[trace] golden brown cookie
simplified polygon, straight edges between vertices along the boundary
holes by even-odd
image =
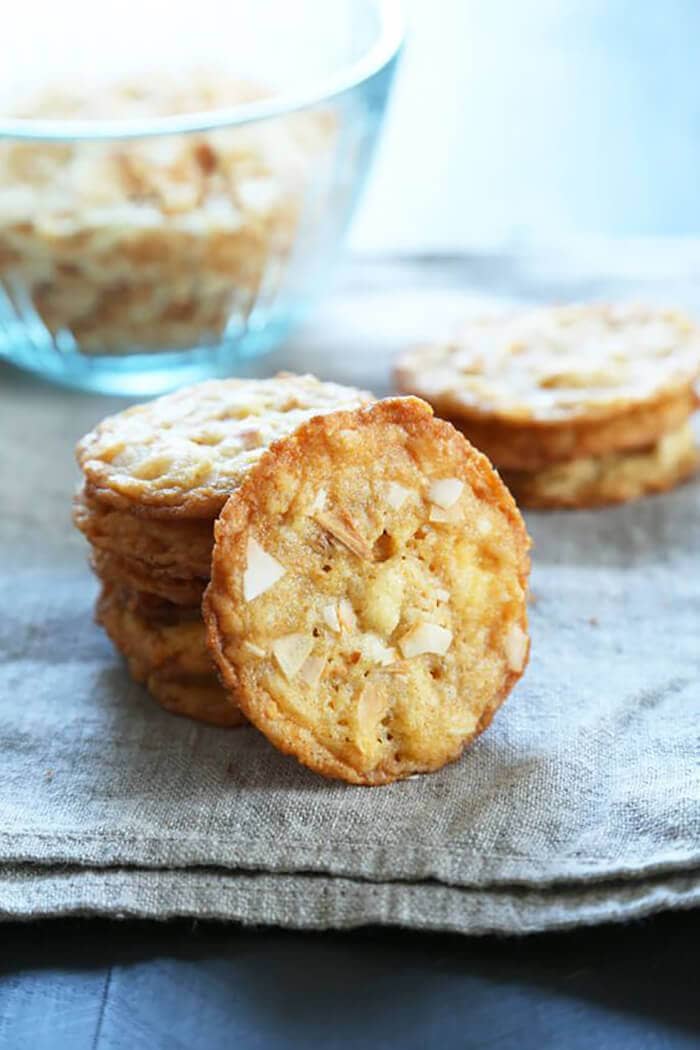
[[[576,508],[593,507],[633,500],[649,494],[667,490],[689,478],[698,469],[698,452],[690,424],[686,423],[678,429],[667,433],[656,443],[646,448],[612,453],[597,457],[586,457],[553,465],[538,471],[502,471],[502,477],[520,505],[532,508]]]
[[[226,505],[217,524],[211,583],[204,604],[210,646],[223,680],[252,722],[278,747],[324,775],[360,784],[378,784],[437,769],[458,757],[467,743],[481,732],[524,671],[529,651],[525,596],[529,568],[527,532],[511,496],[489,464],[450,424],[434,418],[428,405],[414,398],[401,398],[314,419],[270,448]]]
[[[90,498],[122,510],[158,518],[214,518],[245,474],[274,440],[292,432],[299,424],[319,414],[356,406],[371,399],[367,393],[330,383],[323,383],[313,377],[284,374],[265,380],[232,379],[208,381],[176,392],[105,419],[79,442],[76,452]]]
[[[186,675],[210,675],[215,672],[207,650],[205,632],[201,618],[188,610],[182,617],[175,608],[169,622],[161,618],[150,618],[137,603],[129,600],[129,590],[112,584],[104,584],[96,605],[96,617],[114,644],[128,661],[131,673],[137,680],[142,681],[150,674],[156,671],[168,672],[171,677]]]
[[[75,496],[73,507],[73,522],[93,546],[111,553],[121,559],[136,560],[175,576],[208,578],[213,544],[213,527],[211,522],[204,520],[155,520],[116,509],[91,498],[83,486]]]
[[[178,577],[133,558],[123,558],[99,548],[93,548],[90,558],[91,565],[97,576],[104,582],[110,582],[159,597],[175,604],[187,607],[199,607],[208,581],[204,577]]]
[[[247,720],[241,711],[234,706],[214,674],[207,676],[195,676],[172,679],[157,672],[148,676],[145,683],[148,690],[161,706],[172,713],[223,728],[233,728],[247,725]]]
[[[399,357],[395,372],[398,389],[424,397],[443,415],[450,419],[499,467],[530,471],[563,460],[639,447],[657,441],[662,434],[681,425],[697,403],[693,385],[700,372],[700,338],[697,327],[681,313],[632,305],[590,305],[527,309],[476,319],[465,325],[456,340],[446,344],[412,350]]]
[[[500,469],[536,470],[584,457],[603,456],[616,452],[652,444],[670,430],[674,430],[683,425],[696,407],[696,398],[691,387],[676,395],[660,399],[652,404],[628,410],[610,418],[588,422],[577,422],[567,426],[505,425],[477,420],[453,420],[454,424]]]
[[[135,612],[138,616],[142,617],[150,623],[164,625],[177,624],[189,621],[201,621],[201,603],[194,606],[179,605],[152,593],[135,590],[123,585],[116,584],[112,581],[107,581],[103,586],[117,591],[119,595],[119,601],[125,608]]]
[[[221,726],[237,726],[245,723],[246,719],[217,681],[213,664],[206,648],[205,629],[198,610],[180,610],[175,607],[155,606],[149,598],[113,585],[107,585],[102,588],[96,607],[96,617],[116,647],[126,659],[130,674],[137,681],[144,684],[162,706],[176,713]],[[150,618],[146,611],[156,614],[157,618]]]

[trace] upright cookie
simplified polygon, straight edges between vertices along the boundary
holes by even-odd
[[[75,452],[83,474],[88,498],[118,509],[155,518],[214,518],[236,486],[274,440],[292,432],[300,424],[318,414],[353,407],[371,400],[369,394],[307,376],[284,374],[265,380],[228,379],[208,381],[131,408],[106,419],[80,441]]]
[[[632,305],[577,305],[527,309],[473,320],[464,325],[457,338],[449,343],[412,350],[399,357],[395,372],[398,389],[424,397],[466,434],[500,469],[533,471],[569,460],[650,446],[670,431],[680,428],[697,405],[694,383],[700,373],[700,338],[697,327],[681,313]]]
[[[252,722],[278,747],[324,775],[360,784],[379,784],[438,768],[458,757],[467,743],[483,730],[525,669],[529,647],[526,613],[529,538],[511,496],[487,461],[450,424],[434,418],[428,405],[410,397],[316,418],[270,447],[227,503],[217,524],[211,583],[203,603],[210,647],[224,682]]]

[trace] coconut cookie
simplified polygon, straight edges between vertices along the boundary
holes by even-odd
[[[247,724],[245,717],[232,703],[214,674],[206,676],[184,676],[173,679],[159,672],[155,672],[147,677],[145,683],[148,690],[162,707],[172,713],[223,728],[233,728]]]
[[[211,583],[203,604],[210,646],[225,685],[234,693],[244,713],[278,747],[324,775],[359,784],[380,784],[436,769],[458,758],[466,744],[485,728],[526,667],[529,648],[525,607],[529,540],[513,499],[489,464],[450,424],[434,418],[428,405],[411,397],[316,418],[270,448],[227,503],[217,524]]]
[[[583,453],[597,454],[650,441],[682,419],[693,400],[693,384],[700,373],[700,336],[694,323],[677,312],[630,305],[583,305],[529,309],[476,319],[465,325],[453,343],[411,350],[399,358],[395,373],[400,389],[426,398],[437,410],[468,428],[472,423],[492,426],[499,437],[508,438],[511,427],[516,435],[524,428],[543,431],[536,463],[517,447],[508,466],[528,470]],[[590,448],[588,427],[613,421],[630,429],[628,442],[619,431]],[[568,428],[580,428],[581,447],[574,438],[566,447],[561,434]],[[555,438],[554,447],[548,453],[547,437]]]
[[[659,398],[655,403],[627,410],[612,418],[557,426],[495,424],[474,420],[453,419],[473,444],[485,453],[499,470],[538,470],[582,458],[647,447],[657,441],[665,434],[678,429],[689,419],[697,404],[693,389],[689,386],[685,391],[672,396]]]
[[[369,394],[306,376],[283,374],[267,380],[230,379],[208,381],[131,408],[106,419],[79,442],[75,453],[84,476],[88,496],[104,505],[155,518],[213,519],[242,478],[273,441],[291,432],[300,424],[318,414],[354,407],[371,399]]]
[[[206,646],[205,629],[198,610],[182,611],[164,602],[155,605],[149,597],[111,585],[104,585],[97,603],[96,617],[116,647],[126,659],[130,673],[135,680],[146,685],[153,696],[165,707],[193,718],[221,725],[240,725],[246,720],[240,711],[228,697],[217,681],[213,665]]]
[[[562,505],[550,478],[563,479],[572,492],[564,498],[568,506],[590,505],[629,499],[673,484],[687,476],[687,454],[677,472],[671,466],[659,475],[658,462],[647,454],[667,436],[681,431],[697,405],[695,384],[700,373],[700,335],[695,325],[680,313],[631,305],[581,305],[523,310],[470,321],[453,343],[411,351],[400,358],[395,373],[400,390],[421,394],[450,419],[512,480],[519,494],[531,493],[538,506]],[[619,456],[630,453],[636,484],[611,480],[621,477]],[[643,477],[646,462],[650,473]]]
[[[103,582],[110,583],[144,592],[181,606],[199,608],[208,580],[203,577],[179,577],[134,558],[121,557],[98,547],[93,547],[90,557],[90,562],[95,573]]]
[[[556,464],[538,471],[502,471],[502,477],[520,505],[532,508],[552,508],[591,507],[628,501],[652,493],[665,491],[689,478],[698,469],[699,459],[691,426],[686,422],[682,427],[666,434],[656,443],[644,449],[609,453],[599,457],[585,457]]]
[[[129,592],[121,588],[104,585],[96,606],[96,617],[115,645],[126,658],[135,677],[141,680],[148,674],[158,670],[169,670],[174,677],[179,674],[198,675],[215,673],[206,646],[204,625],[195,610],[164,619],[156,615],[149,617],[138,604],[129,601]]]
[[[150,566],[175,576],[208,578],[213,544],[213,529],[210,521],[160,521],[124,512],[90,498],[83,487],[74,497],[73,522],[93,546],[106,551],[120,559],[139,563],[147,573]]]

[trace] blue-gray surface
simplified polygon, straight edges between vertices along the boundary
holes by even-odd
[[[517,940],[471,939],[369,930],[340,935],[251,931],[211,925],[62,922],[5,927],[0,972],[0,1047],[4,1050],[220,1050],[292,1050],[432,1050],[661,1050],[690,1050],[700,1045],[696,958],[700,914],[668,915],[633,926]]]

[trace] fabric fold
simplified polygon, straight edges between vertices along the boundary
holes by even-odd
[[[462,889],[434,884],[381,883],[373,886],[356,880],[305,875],[236,874],[202,870],[179,871],[52,869],[40,871],[26,866],[0,869],[0,919],[31,919],[75,915],[162,919],[190,916],[200,919],[235,921],[252,925],[275,925],[298,929],[346,929],[373,924],[479,935],[496,933],[521,935],[546,930],[564,930],[580,925],[640,918],[663,909],[691,908],[700,904],[700,871],[668,879],[606,884],[582,891],[531,891],[509,888],[496,892]]]

